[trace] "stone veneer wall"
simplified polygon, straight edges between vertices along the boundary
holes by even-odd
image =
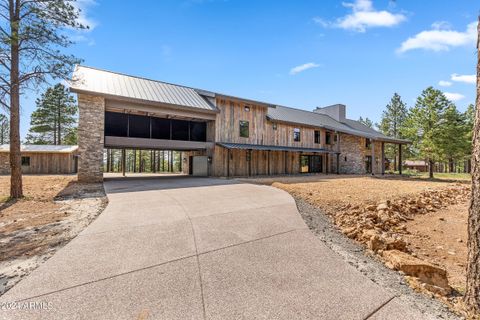
[[[79,94],[78,97],[79,113],[78,136],[79,153],[78,172],[78,180],[82,182],[103,182],[103,163],[104,141],[104,125],[105,99],[101,97]]]
[[[1,153],[0,156],[0,174],[5,175],[10,174],[10,166],[9,153]]]
[[[372,150],[365,147],[365,138],[344,134],[340,134],[340,152],[341,152],[339,161],[340,169],[340,173],[347,174],[366,174],[365,157],[372,154]],[[381,174],[381,142],[374,142],[375,146],[375,153],[374,170],[375,174]]]

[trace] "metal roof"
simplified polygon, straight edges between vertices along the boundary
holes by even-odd
[[[218,142],[217,145],[229,149],[240,149],[249,150],[272,151],[283,151],[302,152],[325,153],[336,153],[336,152],[321,148],[310,148],[298,147],[282,146],[266,145],[246,144],[230,143]]]
[[[410,143],[407,140],[397,139],[386,136],[379,132],[362,124],[359,122],[354,120],[346,119],[345,122],[340,122],[327,115],[309,111],[280,106],[275,107],[277,108],[269,108],[267,116],[270,120],[317,127],[363,137],[387,142],[402,143]]]
[[[216,107],[203,98],[195,89],[183,86],[175,85],[163,82],[111,72],[84,66],[76,66],[70,84],[71,91],[79,93],[91,93],[115,97],[126,98],[186,107],[201,109],[207,111],[217,111]]]
[[[78,146],[74,145],[25,145],[21,144],[21,152],[38,153],[71,153],[77,151]],[[0,152],[5,153],[10,152],[10,144],[4,144],[0,146]]]

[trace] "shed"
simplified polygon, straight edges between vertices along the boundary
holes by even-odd
[[[21,144],[22,168],[22,172],[26,174],[71,174],[77,172],[78,162],[78,146],[62,145],[25,145]],[[0,174],[10,174],[9,156],[10,152],[10,147],[8,144],[0,145]]]

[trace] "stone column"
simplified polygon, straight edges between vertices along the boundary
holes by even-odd
[[[78,132],[79,157],[78,170],[78,181],[83,182],[103,182],[103,163],[104,141],[104,125],[105,101],[103,97],[78,94],[79,115]]]

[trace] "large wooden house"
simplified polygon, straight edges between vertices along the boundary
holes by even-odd
[[[129,149],[174,150],[183,152],[183,167],[186,173],[221,177],[312,173],[383,173],[385,169],[384,143],[404,144],[408,141],[390,138],[358,122],[346,118],[346,106],[339,104],[308,111],[152,80],[77,65],[72,79],[71,91],[77,93],[80,113],[79,122],[79,179],[85,181],[100,181],[103,177],[103,148]]]

